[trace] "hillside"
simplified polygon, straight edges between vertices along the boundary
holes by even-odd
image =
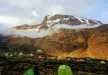
[[[87,57],[99,59],[106,59],[107,61],[108,57],[108,49],[107,51],[108,47],[108,25],[101,25],[101,26],[93,28],[85,29],[77,29],[79,30],[73,29],[63,29],[63,28],[61,29],[57,32],[53,33],[50,35],[44,37],[38,38],[22,37],[12,37],[8,38],[8,42],[11,44],[19,44],[23,45],[24,44],[29,44],[30,46],[30,44],[37,48],[41,48],[45,50],[44,51],[49,55],[56,56],[59,58],[72,57],[82,58],[83,57]]]

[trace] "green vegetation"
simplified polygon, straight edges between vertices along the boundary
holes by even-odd
[[[58,69],[58,75],[73,75],[73,73],[70,67],[66,65],[60,65]]]
[[[35,75],[35,74],[32,68],[28,69],[27,71],[25,71],[24,75]]]

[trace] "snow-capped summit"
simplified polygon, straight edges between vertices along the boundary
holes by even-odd
[[[57,14],[52,16],[50,15],[45,16],[43,20],[40,24],[36,25],[23,25],[15,27],[14,28],[14,29],[21,30],[36,29],[34,30],[39,31],[45,29],[52,28],[54,26],[58,26],[59,24],[59,27],[64,28],[69,27],[67,28],[77,29],[88,28],[92,28],[102,25],[103,23],[99,21],[91,19],[76,17],[77,16],[65,15]]]
[[[78,17],[69,15],[63,15],[57,14],[53,16],[47,16],[48,18],[48,23],[52,23],[50,22],[62,24],[75,25],[86,24],[91,25],[98,24],[102,24],[102,22],[95,20],[91,19],[83,18]]]

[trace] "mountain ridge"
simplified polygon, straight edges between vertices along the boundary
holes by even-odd
[[[34,30],[39,31],[43,29],[47,29],[52,27],[58,24],[61,25],[59,24],[63,25],[64,24],[68,26],[68,25],[73,26],[80,25],[84,25],[82,24],[90,26],[91,24],[91,26],[96,25],[100,25],[104,24],[100,21],[98,21],[96,20],[83,18],[71,16],[72,15],[63,15],[57,14],[53,16],[48,15],[44,17],[43,21],[39,24],[35,25],[28,25],[26,24],[14,27],[13,28],[13,29],[20,30],[32,29],[36,29]]]

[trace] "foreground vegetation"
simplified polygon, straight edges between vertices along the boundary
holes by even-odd
[[[17,59],[19,60],[12,58],[8,59],[4,58],[0,58],[1,62],[0,63],[0,67],[2,67],[1,71],[1,75],[21,75],[25,74],[26,71],[28,71],[28,69],[32,69],[34,73],[36,73],[38,75],[57,75],[58,70],[60,67],[60,65],[68,65],[71,69],[71,70],[73,73],[73,75],[107,75],[108,73],[107,69],[108,67],[108,61],[100,60],[93,59],[87,58],[79,58],[81,59],[75,58],[69,58],[65,60],[56,60],[50,59],[50,56],[49,58],[33,59],[23,58]]]

